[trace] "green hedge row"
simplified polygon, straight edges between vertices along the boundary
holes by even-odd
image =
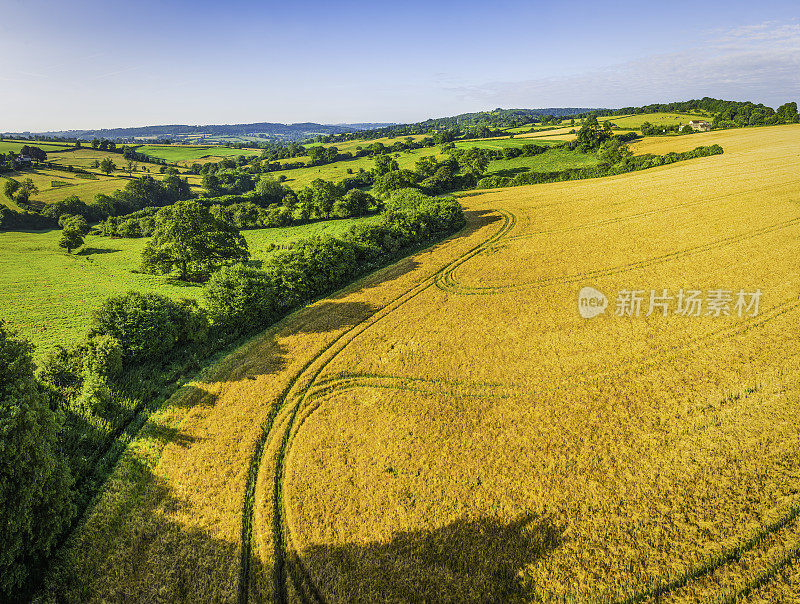
[[[620,174],[669,164],[695,158],[723,154],[723,148],[717,144],[709,146],[700,146],[693,150],[680,153],[671,152],[664,155],[655,155],[651,154],[629,157],[617,164],[609,166],[599,166],[583,168],[576,168],[554,172],[525,172],[512,177],[493,176],[484,178],[478,181],[477,188],[484,189],[586,179]]]

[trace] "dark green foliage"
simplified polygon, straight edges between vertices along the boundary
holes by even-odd
[[[576,137],[577,145],[582,151],[586,152],[600,147],[602,143],[609,139],[611,135],[608,129],[601,128],[595,114],[590,114],[586,119],[581,127],[578,131]]]
[[[170,298],[156,294],[131,291],[126,294],[107,299],[100,308],[94,312],[93,324],[90,330],[90,337],[107,336],[116,339],[121,350],[122,361],[126,364],[134,362],[153,362],[164,359],[175,347],[204,338],[207,328],[205,317],[193,301],[183,300],[175,301]]]
[[[55,221],[36,212],[25,211],[19,212],[7,207],[0,205],[0,230],[44,229],[56,226]]]
[[[238,332],[244,330],[252,330],[272,322],[275,318],[277,294],[274,281],[264,272],[240,264],[229,267],[225,267],[214,273],[204,288],[204,295],[210,319],[217,325],[224,325]]]
[[[342,192],[339,186],[331,182],[320,179],[315,179],[310,185],[303,188],[298,195],[298,199],[303,218],[330,218],[335,201],[341,196]]]
[[[255,182],[252,176],[247,172],[234,169],[225,169],[210,173],[206,173],[203,177],[202,183],[208,197],[215,197],[223,195],[235,194],[242,194],[246,192],[251,191],[255,188]]]
[[[116,169],[117,167],[114,161],[111,158],[107,157],[100,162],[99,166],[100,170],[108,175]]]
[[[159,210],[155,216],[155,227],[152,239],[147,244],[142,254],[142,269],[146,272],[165,274],[177,268],[182,280],[203,278],[210,274],[213,269],[231,261],[244,260],[249,258],[247,243],[235,227],[214,218],[206,207],[195,200],[184,200]]]
[[[374,189],[377,194],[381,196],[386,196],[393,191],[414,186],[418,181],[418,176],[414,171],[396,169],[376,178],[374,185]]]
[[[597,155],[601,166],[607,167],[618,164],[630,158],[633,154],[625,143],[621,139],[612,137],[601,144],[598,150]]]
[[[7,197],[19,205],[24,206],[30,202],[30,196],[38,192],[38,188],[34,184],[32,179],[28,178],[21,182],[10,178],[6,180],[4,187],[4,192]]]
[[[57,443],[59,427],[56,416],[48,407],[46,397],[34,377],[34,367],[30,354],[30,346],[14,337],[0,320],[0,366],[4,367],[0,376],[0,499],[0,595],[10,600],[29,573],[52,549],[60,533],[70,521],[75,512],[70,488],[72,481],[65,459],[60,455]]]
[[[89,226],[85,219],[80,215],[73,216],[65,215],[59,219],[59,224],[63,227],[62,235],[59,241],[59,246],[67,250],[68,253],[84,244],[84,236],[89,232]]]
[[[385,154],[375,156],[375,172],[377,176],[382,176],[392,171],[399,170],[398,162],[389,155]]]
[[[345,218],[363,216],[368,214],[374,206],[375,202],[374,198],[369,194],[359,189],[352,189],[343,196],[335,200],[333,206],[333,216],[337,218]]]
[[[210,213],[214,218],[238,229],[269,228],[291,226],[294,221],[292,213],[287,207],[278,207],[267,209],[251,202],[223,206],[215,205],[210,208]]]
[[[276,203],[282,203],[286,196],[291,193],[291,190],[269,176],[267,176],[260,179],[256,187],[256,197],[262,205],[270,205]]]
[[[304,302],[343,285],[353,277],[390,259],[402,249],[417,245],[430,238],[454,231],[462,227],[465,221],[461,206],[453,199],[432,198],[415,189],[407,189],[393,193],[379,223],[367,225],[356,225],[339,238],[317,237],[295,243],[290,250],[274,254],[260,270],[239,265],[223,269],[214,274],[204,288],[206,304],[214,324],[236,332],[267,324]]]

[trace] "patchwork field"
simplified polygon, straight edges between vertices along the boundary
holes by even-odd
[[[117,166],[117,173],[127,165],[127,161],[121,154],[87,148],[66,152],[48,154],[48,161],[61,165],[70,165],[85,169],[91,169],[95,161],[99,162],[108,157],[112,159]],[[137,170],[141,172],[142,168],[148,168],[153,174],[157,174],[162,166],[148,162],[135,162]],[[99,172],[95,168],[94,172]]]
[[[158,158],[173,162],[198,159],[208,156],[219,158],[241,155],[257,155],[261,152],[256,149],[239,149],[221,146],[199,146],[177,145],[145,145],[138,148],[137,151],[149,156]]]
[[[531,141],[528,136],[516,136],[513,138],[496,138],[460,141],[454,143],[457,148],[463,148],[468,149],[474,147],[492,149],[503,149],[511,147],[519,147],[531,144],[541,144],[539,145],[549,144],[549,141]]]
[[[174,297],[199,298],[202,287],[189,285],[163,277],[136,273],[147,238],[131,239],[116,239],[92,235],[87,236],[84,247],[71,255],[58,248],[61,230],[23,232],[0,232],[0,316],[37,347],[37,355],[57,344],[67,346],[80,340],[89,325],[92,310],[100,305],[105,298],[131,290],[155,292]],[[271,243],[279,245],[316,235],[341,233],[357,221],[374,220],[369,217],[360,219],[332,220],[285,228],[244,230],[253,260],[263,260],[270,254],[267,250]]]
[[[639,114],[623,116],[607,116],[598,118],[599,121],[611,121],[622,129],[639,129],[644,122],[648,122],[654,125],[664,126],[677,125],[684,125],[693,120],[706,120],[711,121],[711,117],[704,114],[694,113],[652,113],[648,114]]]
[[[513,174],[530,170],[538,172],[557,171],[580,167],[587,167],[596,165],[600,162],[595,154],[559,148],[552,149],[545,153],[530,157],[521,157],[505,160],[495,160],[490,162],[487,168],[487,175],[498,174],[512,176]]]
[[[316,166],[283,170],[272,174],[281,175],[286,177],[285,185],[297,191],[319,178],[330,181],[339,181],[348,176],[348,170],[357,173],[361,168],[368,170],[375,168],[375,157],[362,157],[357,159]],[[435,156],[440,159],[444,157],[438,147],[413,150],[392,154],[401,169],[414,169],[414,165],[421,157]],[[304,161],[302,157],[297,159],[284,161]]]
[[[86,178],[71,172],[40,167],[36,167],[22,172],[9,173],[4,176],[13,178],[20,181],[30,178],[38,188],[39,192],[32,196],[32,200],[49,203],[60,201],[69,196],[76,195],[86,202],[91,203],[97,193],[104,193],[109,194],[116,190],[124,187],[128,179],[120,173],[116,175],[108,176],[99,172],[93,173],[95,178]]]
[[[74,586],[65,598],[149,601],[302,601],[789,602],[800,592],[800,370],[797,242],[800,235],[799,125],[716,133],[725,154],[614,177],[465,194],[468,225],[461,233],[299,311],[206,371],[150,420],[115,472],[104,495],[51,572],[70,572]],[[610,305],[605,313],[587,320],[578,316],[578,291],[586,285],[605,293]],[[676,314],[680,291],[698,290],[704,300],[699,317]],[[618,292],[640,291],[644,300],[640,314],[616,316]],[[717,289],[733,292],[728,315],[706,314]],[[738,291],[763,293],[757,311],[734,306]],[[662,296],[667,289],[669,314],[647,313],[652,290]]]
[[[391,146],[394,142],[403,141],[410,138],[415,141],[421,140],[429,135],[408,135],[410,136],[392,137],[382,137],[374,139],[364,140],[358,140],[338,141],[334,143],[317,143],[323,146],[328,147],[335,146],[341,152],[355,152],[358,147],[367,148],[371,145],[377,143],[381,143],[387,146]],[[315,145],[304,145],[307,147]]]
[[[47,152],[61,151],[73,147],[69,144],[62,144],[49,142],[29,141],[5,140],[0,140],[0,153],[6,153],[9,151],[19,153],[23,146],[36,146]]]

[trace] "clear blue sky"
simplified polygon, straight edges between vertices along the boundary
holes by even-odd
[[[298,2],[244,1],[88,1],[0,0],[0,131],[41,130],[183,123],[299,122],[403,122],[498,107],[601,106],[614,107],[709,96],[761,102],[774,106],[789,100],[800,100],[800,23],[795,2],[771,0],[650,3],[636,2],[438,1],[434,0]]]

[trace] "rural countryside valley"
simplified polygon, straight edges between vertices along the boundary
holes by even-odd
[[[0,602],[118,603],[800,603],[800,23],[785,0],[655,6],[541,2],[368,4],[188,3],[9,2],[0,7],[0,196]]]

